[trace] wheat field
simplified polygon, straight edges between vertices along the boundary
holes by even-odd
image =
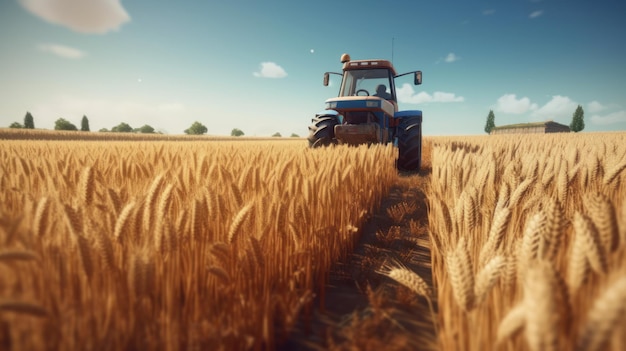
[[[180,142],[154,141],[62,141],[3,140],[0,149],[0,337],[2,348],[21,350],[151,349],[156,350],[206,349],[219,350],[272,349],[290,332],[299,317],[310,312],[314,295],[325,282],[329,266],[353,249],[357,231],[397,177],[394,167],[394,148],[383,146],[310,150],[302,140],[279,142],[258,141]]]
[[[338,147],[310,150],[302,140],[264,141],[192,140],[72,140],[72,135],[52,135],[50,140],[0,140],[0,349],[31,350],[139,349],[162,350],[270,350],[280,348],[291,332],[311,319],[319,301],[323,304],[325,287],[332,265],[351,255],[362,228],[394,186],[421,187],[426,198],[428,221],[423,231],[413,217],[417,204],[406,199],[386,211],[394,230],[375,234],[385,244],[381,259],[364,257],[370,269],[398,284],[398,296],[419,295],[424,314],[414,315],[415,324],[433,323],[432,343],[404,333],[409,342],[394,344],[443,350],[626,350],[626,133],[589,133],[584,134],[454,137],[425,137],[425,168],[418,176],[399,177],[394,166],[397,150],[390,146]],[[371,308],[346,327],[346,343],[326,345],[335,350],[371,349],[382,343],[365,341],[377,323],[395,323],[393,309],[385,309],[383,289],[367,288]],[[408,263],[416,253],[391,254],[389,244],[399,232],[425,233],[429,248],[432,283],[389,257],[406,257]]]
[[[533,135],[439,138],[433,141],[432,174],[428,193],[432,267],[438,307],[438,346],[445,350],[626,350],[626,171],[626,135],[622,133],[584,134]]]

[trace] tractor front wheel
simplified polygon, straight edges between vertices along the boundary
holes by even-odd
[[[331,145],[336,143],[334,131],[334,127],[339,124],[337,116],[331,115],[320,115],[322,116],[317,116],[312,120],[313,124],[309,128],[309,134],[308,139],[310,148],[313,148]]]
[[[421,119],[419,115],[402,119],[398,128],[398,140],[399,156],[396,165],[399,171],[417,172],[421,169],[421,164],[422,134],[421,127]]]

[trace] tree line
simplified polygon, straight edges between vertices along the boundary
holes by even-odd
[[[156,131],[153,127],[147,124],[139,128],[133,128],[128,124],[123,122],[109,129],[105,128],[100,129],[99,132],[133,133],[146,133],[144,134],[162,133]],[[14,122],[8,128],[27,129],[35,129],[34,119],[31,113],[27,112],[24,118],[24,123]],[[190,135],[202,135],[208,132],[207,127],[196,120],[190,127],[184,130],[184,133]],[[76,125],[63,118],[59,118],[55,122],[54,130],[75,131],[79,130]],[[80,131],[90,132],[89,119],[84,115],[82,118]],[[237,137],[246,135],[243,131],[235,127],[231,132],[231,136]],[[274,137],[281,137],[282,135],[278,131],[271,136]],[[300,136],[292,132],[291,137],[298,137]]]
[[[584,119],[584,111],[581,105],[578,105],[575,111],[572,116],[572,121],[569,126],[572,132],[579,132],[583,130],[585,126]],[[493,111],[494,110],[490,110],[488,114],[484,130],[488,134],[490,134],[492,130],[496,127],[495,122],[495,115]]]

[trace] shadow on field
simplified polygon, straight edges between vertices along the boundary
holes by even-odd
[[[317,291],[314,309],[309,319],[301,318],[288,340],[277,349],[281,350],[346,350],[350,349],[367,350],[435,350],[435,335],[430,312],[426,300],[380,273],[385,265],[404,266],[418,274],[432,287],[430,248],[427,231],[428,225],[426,189],[431,171],[430,163],[417,174],[401,174],[398,182],[382,202],[379,211],[371,217],[362,230],[360,238],[352,254],[344,260],[335,264],[329,275],[324,292]],[[405,211],[392,211],[401,208]]]

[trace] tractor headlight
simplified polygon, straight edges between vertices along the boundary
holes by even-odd
[[[337,106],[337,102],[327,102],[326,105],[326,109],[335,109]]]
[[[366,103],[366,107],[378,107],[380,106],[380,102],[378,101],[367,101]]]

